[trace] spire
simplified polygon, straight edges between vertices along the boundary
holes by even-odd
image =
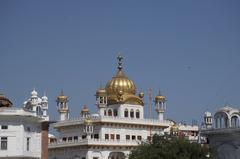
[[[64,96],[64,93],[62,88],[61,91],[60,96]]]
[[[158,96],[162,96],[161,93],[161,91],[159,87]]]
[[[119,53],[117,57],[118,63],[118,70],[121,71],[123,69],[122,64],[123,57],[122,57],[120,53]]]

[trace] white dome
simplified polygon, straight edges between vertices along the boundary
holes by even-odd
[[[48,99],[48,97],[44,95],[42,98],[43,101],[47,101]]]
[[[207,110],[204,114],[206,114],[203,116],[207,117],[211,117],[213,115],[209,112]]]
[[[35,90],[35,88],[31,93],[32,98],[33,97],[37,97],[38,94]]]

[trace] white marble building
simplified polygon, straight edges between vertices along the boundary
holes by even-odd
[[[210,146],[211,147],[215,149],[215,150],[218,154],[218,158],[221,159],[240,159],[240,110],[238,109],[227,106],[226,106],[217,110],[213,118],[211,113],[209,112],[205,112],[204,118],[205,124],[201,131],[201,135],[207,137],[207,142]]]
[[[165,101],[166,101],[165,97],[160,94],[155,97],[155,109],[158,115],[158,119],[146,119],[144,116],[144,104],[143,97],[145,93],[141,92],[136,96],[136,87],[133,81],[128,78],[123,72],[122,63],[122,57],[118,56],[118,70],[115,76],[106,84],[105,88],[98,89],[96,93],[96,103],[98,110],[98,114],[90,114],[86,106],[83,107],[79,117],[75,118],[69,117],[68,97],[63,94],[63,91],[57,99],[57,104],[60,115],[59,121],[52,126],[59,132],[59,136],[56,142],[49,143],[49,158],[53,159],[127,159],[130,152],[143,141],[151,140],[151,136],[154,134],[164,134],[164,129],[169,127],[169,121],[164,119],[164,112],[166,108]]]
[[[0,154],[0,158],[13,158],[20,159],[22,158],[40,159],[40,158],[45,159],[43,156],[44,152],[42,150],[42,141],[44,141],[43,137],[43,127],[44,123],[48,122],[48,116],[46,112],[48,106],[47,98],[45,95],[41,98],[37,97],[37,92],[34,90],[31,95],[30,99],[34,99],[38,98],[39,101],[31,103],[29,102],[26,108],[26,101],[24,108],[13,107],[11,101],[3,95],[0,95]],[[44,114],[38,112],[33,108],[36,106],[41,107],[36,110],[40,109],[45,111]]]

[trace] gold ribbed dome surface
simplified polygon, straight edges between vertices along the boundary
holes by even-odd
[[[112,79],[108,81],[108,82],[105,88],[107,92],[108,95],[112,95],[114,94],[116,95],[120,93],[124,94],[128,93],[126,94],[135,94],[136,92],[136,87],[132,80],[128,79],[128,77],[124,75],[123,71],[121,70],[119,70],[116,75],[117,76],[112,77]]]

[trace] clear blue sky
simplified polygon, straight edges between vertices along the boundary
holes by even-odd
[[[213,111],[226,104],[239,108],[240,100],[240,0],[234,0],[230,1],[208,0],[194,1],[190,0],[162,1],[75,1],[18,1],[0,0],[0,7],[0,90],[13,101],[14,105],[19,107],[29,96],[34,86],[41,96],[46,92],[49,99],[49,112],[52,119],[58,117],[55,100],[62,88],[70,100],[69,104],[71,116],[78,116],[83,105],[87,104],[93,112],[96,110],[94,93],[102,82],[103,86],[116,73],[116,57],[119,51],[124,55],[124,72],[136,83],[138,90],[143,90],[147,94],[147,89],[152,87],[153,95],[157,94],[159,87],[168,100],[166,116],[175,120],[191,123],[192,119],[201,120],[205,110]],[[147,96],[145,96],[145,102],[148,103]]]

